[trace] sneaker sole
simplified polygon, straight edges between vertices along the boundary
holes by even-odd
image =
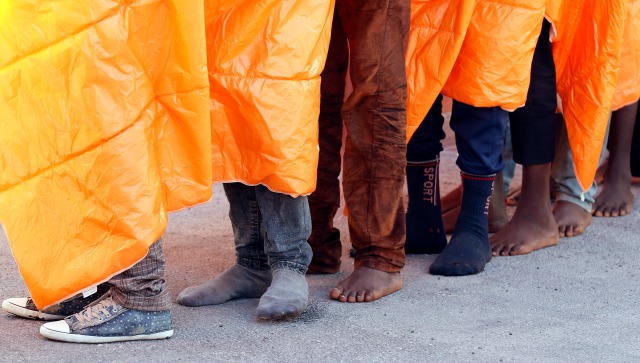
[[[60,320],[65,318],[65,316],[59,315],[49,314],[38,311],[31,310],[21,306],[13,304],[8,301],[2,301],[2,308],[6,311],[14,315],[24,318],[32,319],[37,320],[51,321]]]
[[[170,338],[173,334],[173,329],[166,331],[150,334],[127,336],[116,336],[108,337],[90,336],[77,334],[65,333],[49,329],[44,326],[40,328],[40,334],[50,339],[59,341],[77,343],[85,343],[89,344],[104,343],[129,341],[140,340],[154,340]]]

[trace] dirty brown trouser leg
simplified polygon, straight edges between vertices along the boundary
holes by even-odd
[[[354,90],[343,106],[343,118],[347,131],[343,178],[345,199],[349,212],[349,226],[351,241],[357,253],[355,267],[368,267],[388,272],[398,272],[404,265],[405,219],[402,192],[405,177],[406,155],[406,109],[407,87],[404,58],[407,45],[410,15],[410,0],[337,0],[337,7],[349,42],[350,56],[350,74]]]
[[[109,282],[112,286],[111,293],[114,300],[121,305],[127,308],[135,310],[154,311],[160,311],[169,310],[171,305],[169,293],[164,278],[165,261],[162,249],[162,239],[161,238],[149,247],[147,256],[129,269],[111,278]]]
[[[317,184],[316,190],[309,196],[309,203],[312,221],[312,232],[308,241],[313,251],[313,257],[308,273],[334,273],[339,271],[342,251],[340,239],[340,232],[333,224],[333,220],[340,205],[340,196],[339,175],[341,170],[342,124],[341,110],[344,98],[346,73],[348,66],[348,53],[347,40],[337,11],[334,15],[331,38],[326,64],[321,76],[321,97],[319,123],[319,141],[320,147]]]

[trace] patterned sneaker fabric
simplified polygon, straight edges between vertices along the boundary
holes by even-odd
[[[108,292],[110,288],[108,284],[101,284],[97,286],[97,292],[89,296],[85,297],[80,294],[70,299],[42,310],[45,313],[55,315],[67,316],[75,314],[83,310],[88,305],[101,298],[104,294]],[[30,310],[37,311],[39,310],[30,297],[27,300],[25,308]]]
[[[167,331],[172,329],[171,315],[169,310],[161,311],[152,311],[130,310],[121,306],[113,300],[109,293],[101,300],[97,301],[86,307],[83,311],[65,318],[65,322],[69,325],[71,334],[104,337],[118,337],[142,335],[147,335]]]

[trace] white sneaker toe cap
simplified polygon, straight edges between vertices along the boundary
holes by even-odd
[[[40,331],[41,334],[47,336],[47,331],[51,331],[61,333],[70,333],[70,328],[68,324],[63,320],[59,320],[61,321],[56,321],[44,324],[41,326]]]
[[[11,298],[4,300],[2,303],[2,308],[6,310],[7,310],[11,309],[11,305],[16,306],[21,308],[25,308],[27,303],[28,298]]]

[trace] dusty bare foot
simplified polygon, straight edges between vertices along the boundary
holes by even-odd
[[[602,190],[598,195],[593,206],[592,214],[597,217],[614,217],[623,216],[630,213],[633,209],[634,200],[634,196],[631,192],[630,186],[631,186],[630,177],[625,181],[614,181],[608,180],[602,185]]]
[[[490,239],[493,255],[509,256],[527,254],[539,249],[556,245],[559,239],[557,225],[550,210],[546,213],[537,213],[529,211],[521,203],[513,217],[509,222],[494,235]]]
[[[403,287],[402,277],[399,272],[390,273],[366,267],[357,267],[351,275],[344,280],[338,283],[336,287],[331,290],[329,294],[330,298],[342,302],[348,302],[352,303],[359,302],[370,302],[391,294],[399,290]]]
[[[591,221],[591,214],[578,205],[570,202],[556,200],[553,211],[554,217],[558,226],[558,231],[559,237],[572,237],[577,236],[583,233],[589,225]]]

